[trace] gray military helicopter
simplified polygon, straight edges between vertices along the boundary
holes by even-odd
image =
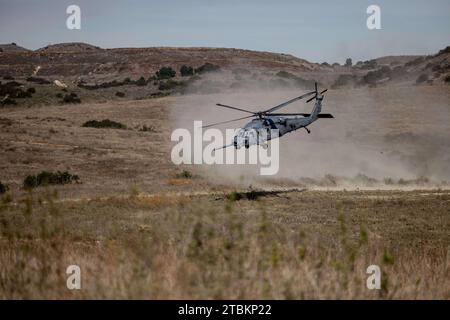
[[[207,125],[202,127],[205,128],[218,125],[255,117],[248,123],[244,127],[239,129],[233,139],[233,142],[215,150],[233,146],[237,149],[244,147],[248,149],[251,145],[260,145],[264,148],[267,148],[267,141],[280,137],[287,133],[303,128],[309,133],[311,132],[307,127],[319,118],[335,118],[330,113],[321,113],[323,95],[328,89],[323,90],[319,94],[316,81],[314,91],[309,92],[285,102],[264,111],[255,112],[235,107],[222,104],[215,104],[218,106],[248,113],[252,115],[239,118]],[[278,110],[294,102],[312,95],[315,95],[307,100],[307,103],[315,99],[315,104],[311,113],[273,113]]]

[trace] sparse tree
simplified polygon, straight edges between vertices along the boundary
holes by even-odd
[[[136,85],[139,86],[144,86],[148,83],[147,82],[143,76],[142,76],[136,81]]]
[[[192,76],[194,74],[194,70],[193,67],[184,65],[180,68],[180,72],[181,76],[185,77],[186,76]]]
[[[157,78],[161,80],[164,79],[168,79],[174,77],[175,77],[176,73],[177,72],[170,67],[161,67],[156,73]]]
[[[6,193],[8,189],[9,188],[0,181],[0,194]]]
[[[351,67],[353,65],[352,60],[351,58],[347,58],[345,64],[346,67]]]

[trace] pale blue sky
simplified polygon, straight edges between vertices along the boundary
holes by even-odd
[[[106,48],[121,47],[177,46],[229,47],[287,53],[316,62],[342,62],[350,56],[355,62],[385,55],[414,54],[427,54],[434,53],[450,44],[450,0],[431,0],[427,1],[411,0],[320,0],[313,1],[289,0],[264,0],[128,0],[0,0],[0,43],[14,42],[32,50],[54,43],[76,41],[89,43]],[[371,3],[381,6],[382,30],[368,30],[366,26],[366,9]],[[82,18],[81,30],[67,30],[65,23],[67,18],[66,9],[71,3],[81,6]]]

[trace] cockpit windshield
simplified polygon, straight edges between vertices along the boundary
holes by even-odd
[[[265,127],[269,127],[270,125],[267,120],[255,119],[252,120],[252,121],[245,125],[244,129],[255,129],[257,130]]]
[[[242,129],[240,130],[239,131],[237,135],[239,137],[244,137],[245,135],[246,130]]]

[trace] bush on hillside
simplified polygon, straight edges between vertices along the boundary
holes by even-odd
[[[126,129],[126,127],[124,124],[114,121],[107,119],[106,119],[99,121],[95,120],[91,120],[86,122],[82,125],[82,127],[99,128],[103,128],[122,129]]]
[[[199,73],[198,74],[210,72],[218,71],[220,70],[220,66],[209,63],[205,63],[205,64],[195,69],[195,73]]]
[[[182,77],[188,76],[192,76],[194,74],[194,70],[193,67],[184,65],[180,68],[180,73]]]
[[[69,94],[65,94],[63,99],[62,102],[65,103],[81,103],[81,99],[75,93],[71,93]]]
[[[24,189],[30,189],[35,188],[40,186],[53,185],[61,185],[79,181],[79,177],[77,175],[73,175],[66,171],[63,172],[59,171],[55,172],[43,171],[36,175],[29,175],[24,179],[23,184]]]
[[[7,192],[9,188],[0,181],[0,194],[6,193]]]
[[[170,67],[162,67],[156,72],[156,76],[159,80],[172,78],[175,77],[176,73],[177,72]]]

